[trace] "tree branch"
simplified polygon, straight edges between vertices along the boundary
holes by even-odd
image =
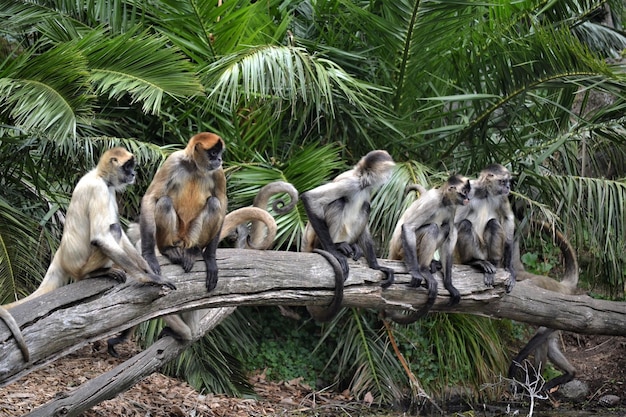
[[[219,272],[218,287],[209,294],[205,288],[204,262],[198,261],[190,273],[185,274],[179,266],[169,264],[162,257],[162,273],[178,285],[176,291],[129,282],[120,286],[107,279],[90,279],[64,287],[10,310],[20,326],[31,354],[31,362],[25,363],[8,329],[0,324],[0,385],[5,385],[38,368],[85,345],[157,316],[191,309],[226,307],[245,305],[326,305],[332,300],[334,282],[333,269],[322,256],[314,253],[221,249],[217,252]],[[498,269],[494,288],[484,287],[482,275],[465,266],[455,266],[453,272],[454,282],[461,295],[461,303],[449,307],[449,298],[438,275],[440,292],[431,311],[465,313],[523,321],[531,324],[589,334],[626,335],[626,310],[623,303],[595,300],[585,296],[568,296],[539,289],[523,282],[519,282],[511,294],[504,294],[504,282],[508,273]],[[385,291],[378,285],[384,274],[368,268],[366,264],[352,262],[344,293],[344,306],[378,309],[404,309],[419,308],[426,300],[426,290],[406,288],[410,278],[401,262],[381,260],[382,264],[396,270],[396,283]]]

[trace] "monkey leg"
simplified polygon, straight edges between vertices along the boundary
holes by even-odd
[[[129,339],[134,332],[137,326],[133,326],[133,327],[123,330],[118,336],[107,339],[107,351],[112,357],[119,358],[119,353],[115,350],[117,345],[124,342]]]
[[[496,269],[492,263],[487,260],[487,255],[481,250],[478,237],[473,228],[472,222],[464,218],[457,226],[458,236],[455,251],[459,262],[464,264],[472,266],[484,273],[484,282],[486,286],[493,286],[495,279],[495,275]]]
[[[521,369],[521,365],[526,358],[535,351],[535,368],[541,368],[545,363],[544,355],[537,351],[543,347],[551,334],[555,332],[555,330],[544,327],[540,327],[532,338],[512,360],[509,367],[508,374],[508,378],[515,379]],[[541,374],[541,369],[534,369],[537,374]]]
[[[374,242],[367,226],[359,238],[357,244],[352,244],[359,250],[362,248],[369,267],[372,269],[381,271],[385,274],[386,278],[379,283],[382,288],[387,288],[394,282],[395,278],[393,269],[379,265],[376,255]],[[355,258],[356,261],[359,258]]]
[[[336,257],[332,254],[326,251],[319,249],[314,249],[313,252],[317,253],[324,257],[331,265],[335,274],[335,290],[333,299],[329,305],[325,307],[311,306],[307,306],[307,309],[315,321],[322,322],[327,322],[334,318],[340,310],[343,299],[343,292],[345,279],[342,268]]]
[[[83,279],[97,278],[106,277],[111,278],[120,283],[126,282],[126,272],[120,268],[112,267],[104,267],[92,271],[86,274]]]
[[[551,390],[553,387],[564,384],[572,380],[576,375],[576,370],[570,363],[562,352],[559,347],[559,339],[560,331],[555,331],[550,334],[546,343],[547,347],[547,357],[553,364],[563,372],[563,374],[548,381],[544,386],[542,390],[547,392]]]
[[[180,247],[181,243],[179,236],[179,226],[177,217],[172,200],[169,196],[162,196],[156,203],[154,212],[156,227],[156,242],[161,254],[169,259],[174,264],[182,264],[182,251]],[[155,274],[160,274],[160,267],[152,244],[151,247],[143,247],[143,239],[142,242],[142,254]]]

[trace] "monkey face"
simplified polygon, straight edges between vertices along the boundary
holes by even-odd
[[[218,142],[215,146],[210,149],[206,151],[206,156],[208,160],[209,169],[214,170],[219,169],[222,165],[222,153],[221,142]]]
[[[136,176],[135,167],[135,160],[133,156],[129,160],[120,167],[120,185],[124,185],[133,184],[135,180]]]

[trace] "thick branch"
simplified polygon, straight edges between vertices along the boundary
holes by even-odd
[[[112,280],[98,279],[84,281],[62,288],[11,310],[21,327],[31,354],[31,362],[25,364],[11,335],[4,325],[0,325],[0,384],[6,384],[35,369],[92,342],[154,317],[187,309],[226,307],[245,305],[285,305],[328,304],[332,298],[334,281],[332,268],[321,255],[308,253],[222,249],[217,252],[220,271],[218,287],[208,294],[204,285],[204,262],[198,261],[190,273],[185,274],[180,267],[168,264],[162,259],[162,273],[177,284],[176,292],[129,282],[118,286]],[[537,289],[521,281],[509,296],[504,293],[505,270],[497,271],[495,288],[485,288],[482,275],[460,265],[453,270],[454,282],[462,296],[460,304],[450,308],[448,295],[439,280],[440,292],[432,311],[469,313],[499,318],[509,318],[533,324],[590,334],[626,335],[626,313],[623,303],[595,300],[585,296],[567,296]],[[369,269],[365,263],[352,263],[344,295],[344,306],[380,309],[419,308],[427,299],[424,288],[410,289],[405,285],[411,280],[402,263],[382,260],[383,264],[396,270],[396,284],[383,291],[379,285],[383,273]]]
[[[143,351],[111,370],[83,384],[71,393],[58,399],[52,401],[34,410],[26,415],[34,417],[45,417],[58,416],[69,417],[76,416],[103,401],[113,398],[120,393],[129,389],[141,380],[159,369],[177,356],[188,346],[217,325],[226,317],[234,311],[235,307],[208,310],[206,315],[201,319],[198,327],[200,331],[193,340],[183,344],[170,337],[164,337]]]

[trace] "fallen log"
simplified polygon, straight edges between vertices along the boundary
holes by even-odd
[[[178,290],[172,291],[161,287],[143,286],[130,282],[119,285],[108,279],[93,279],[70,285],[9,310],[20,325],[31,355],[31,362],[24,363],[20,352],[7,328],[0,324],[0,385],[5,385],[38,368],[87,344],[154,317],[190,309],[228,307],[244,305],[326,305],[332,300],[334,282],[333,269],[322,256],[314,253],[220,249],[218,253],[219,281],[216,289],[207,294],[204,284],[204,263],[198,260],[190,273],[184,274],[181,268],[162,259],[162,273],[176,284]],[[431,311],[474,314],[498,318],[508,318],[536,325],[589,334],[626,335],[626,310],[623,303],[595,300],[585,296],[568,296],[539,289],[523,282],[519,282],[511,294],[505,294],[504,284],[507,274],[504,270],[497,270],[494,288],[484,287],[482,275],[467,267],[455,266],[453,273],[455,285],[461,294],[461,303],[449,307],[449,297],[438,274],[440,293]],[[381,260],[383,264],[396,270],[396,283],[384,291],[379,285],[383,274],[368,268],[365,263],[352,262],[344,293],[344,306],[378,309],[418,309],[426,300],[426,290],[406,288],[410,278],[401,262]]]

